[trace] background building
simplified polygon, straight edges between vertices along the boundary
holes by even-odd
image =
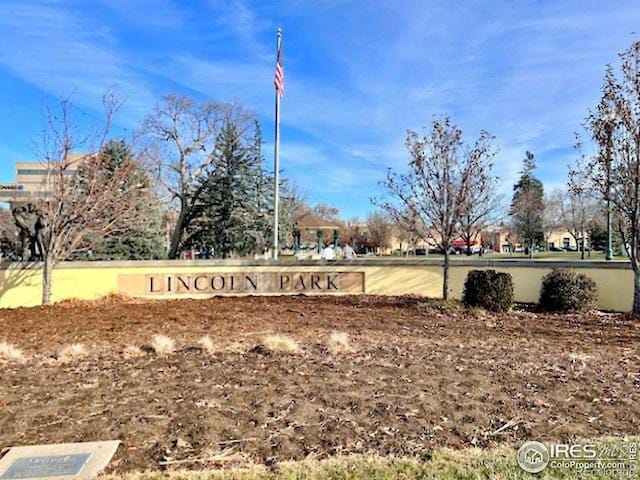
[[[28,162],[16,162],[15,167],[15,183],[0,183],[0,203],[5,202],[11,204],[18,202],[23,202],[33,198],[40,198],[46,196],[48,177],[58,174],[58,172],[49,168],[46,163],[30,161]],[[65,175],[72,175],[76,173],[77,167],[89,157],[85,154],[74,153],[70,154],[71,162],[78,162],[71,168],[65,170]]]

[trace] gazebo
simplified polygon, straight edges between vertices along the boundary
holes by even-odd
[[[317,248],[317,252],[321,253],[324,234],[327,231],[333,231],[333,242],[335,246],[337,246],[338,240],[338,233],[340,226],[336,224],[322,220],[310,211],[307,210],[296,218],[294,223],[293,234],[294,250],[296,253],[299,251],[301,242],[301,235],[303,231],[316,231]]]

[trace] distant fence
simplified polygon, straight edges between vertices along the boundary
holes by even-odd
[[[441,260],[419,259],[358,259],[353,261],[282,261],[278,262],[235,260],[77,262],[62,263],[54,271],[52,297],[54,301],[74,298],[81,299],[96,299],[112,293],[149,298],[205,298],[218,295],[269,295],[292,294],[327,295],[345,294],[416,295],[441,298],[443,277]],[[549,261],[456,259],[452,261],[450,285],[453,298],[460,298],[467,273],[473,269],[496,269],[513,275],[516,302],[537,302],[542,277],[556,267],[572,267],[592,278],[597,284],[600,309],[615,311],[629,311],[632,305],[633,287],[633,275],[628,263],[618,262],[607,263],[586,261],[554,262]],[[0,267],[0,307],[22,307],[39,305],[41,297],[41,268],[39,264],[5,264]]]

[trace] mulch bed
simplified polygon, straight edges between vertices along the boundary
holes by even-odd
[[[357,453],[416,455],[439,446],[459,448],[531,440],[560,440],[608,435],[638,434],[640,427],[640,321],[628,315],[599,313],[560,315],[525,312],[498,314],[448,307],[414,298],[356,296],[352,297],[254,297],[146,302],[108,301],[0,311],[0,339],[17,344],[30,358],[24,363],[0,363],[0,449],[12,445],[120,439],[123,443],[110,467],[112,471],[167,468],[198,468],[256,462],[271,465],[283,460]],[[157,332],[177,340],[178,351],[164,358],[153,353],[128,359],[123,353],[127,345],[146,346]],[[296,339],[302,350],[292,355],[260,347],[262,337],[273,332]],[[90,354],[73,362],[57,363],[55,353],[69,343],[84,343]],[[333,331],[349,333],[352,352],[330,353],[326,340]],[[208,355],[196,344],[201,336],[209,334],[218,350]]]

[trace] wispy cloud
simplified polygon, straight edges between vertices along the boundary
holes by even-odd
[[[189,18],[188,11],[171,0],[94,0],[99,4],[103,5],[108,9],[108,13],[117,16],[136,28],[144,28],[169,30],[170,32],[180,28],[187,22]]]
[[[285,35],[286,94],[282,104],[283,164],[287,174],[308,186],[313,200],[335,202],[349,216],[369,210],[368,199],[388,167],[401,168],[406,162],[404,139],[408,128],[417,129],[428,123],[434,114],[448,113],[462,128],[469,143],[483,128],[493,133],[500,148],[495,167],[508,193],[518,173],[525,150],[533,150],[538,160],[540,177],[550,186],[561,182],[572,155],[573,131],[579,128],[587,109],[597,102],[604,66],[634,39],[630,34],[640,22],[640,9],[631,2],[612,5],[594,0],[568,0],[564,2],[515,2],[504,0],[465,2],[407,0],[402,2],[333,0],[320,2],[236,0],[162,0],[30,1],[6,0],[0,4],[0,66],[49,94],[65,96],[75,90],[78,103],[94,108],[102,92],[117,83],[128,98],[122,120],[133,125],[163,93],[180,90],[202,99],[240,100],[260,116],[267,141],[272,142],[274,42],[275,28],[282,25]]]
[[[154,98],[144,79],[133,70],[125,57],[118,52],[116,39],[103,27],[86,16],[74,14],[54,3],[34,1],[28,4],[21,2],[5,2],[0,5],[0,32],[7,41],[0,42],[0,64],[15,74],[45,92],[64,97],[74,94],[74,102],[86,107],[96,108],[103,94],[111,87],[117,84],[127,97],[125,114],[139,114],[151,104]]]
[[[217,28],[221,30],[220,34],[225,38],[233,37],[236,42],[240,42],[243,49],[247,50],[251,54],[264,59],[271,53],[267,46],[260,41],[260,35],[268,29],[274,30],[275,27],[271,20],[258,14],[257,10],[242,0],[209,0],[210,10],[212,15],[215,19],[214,23]]]

